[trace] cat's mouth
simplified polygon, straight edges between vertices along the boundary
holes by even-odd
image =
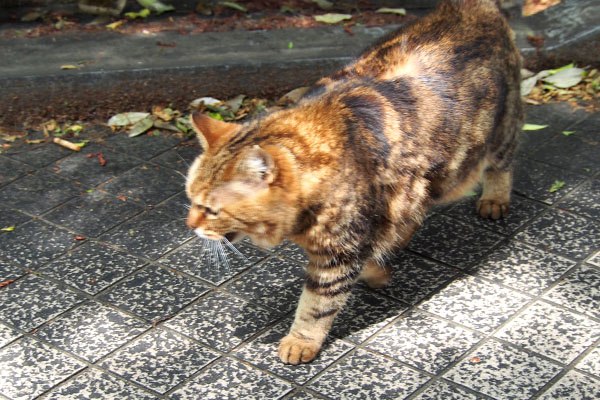
[[[242,238],[243,235],[241,233],[237,232],[229,232],[225,234],[224,233],[224,238],[230,242],[230,243],[234,243]]]

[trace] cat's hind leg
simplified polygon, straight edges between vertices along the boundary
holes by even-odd
[[[496,220],[506,216],[509,210],[511,186],[511,170],[499,170],[490,165],[483,173],[483,191],[481,196],[477,203],[477,211],[482,218],[490,218]]]
[[[391,266],[387,265],[385,266],[381,266],[374,261],[369,261],[363,268],[360,274],[359,279],[364,280],[370,288],[376,289],[381,288],[386,286],[390,283],[392,276],[392,271]]]

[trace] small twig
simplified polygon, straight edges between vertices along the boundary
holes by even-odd
[[[81,146],[63,139],[62,138],[54,137],[53,142],[61,146],[78,152],[81,151]]]

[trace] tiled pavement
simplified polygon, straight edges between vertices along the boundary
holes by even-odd
[[[276,359],[276,345],[289,327],[303,279],[304,254],[291,243],[267,251],[243,242],[239,247],[245,259],[226,249],[229,265],[204,257],[201,244],[182,223],[186,213],[182,173],[197,150],[170,136],[144,136],[133,139],[106,131],[106,137],[75,154],[52,144],[20,145],[0,153],[0,228],[15,228],[0,231],[0,282],[14,281],[0,289],[0,398],[5,399],[251,399],[528,399],[598,399],[600,393],[600,115],[571,110],[565,103],[529,108],[528,122],[548,124],[546,130],[525,132],[516,169],[511,216],[500,222],[482,220],[474,214],[475,196],[436,210],[394,262],[395,276],[391,287],[373,291],[359,284],[335,325],[323,351],[311,365],[285,366]],[[105,166],[86,154],[100,152],[108,162]],[[566,184],[556,192],[548,191],[556,179]],[[565,129],[576,132],[570,136],[560,134]]]

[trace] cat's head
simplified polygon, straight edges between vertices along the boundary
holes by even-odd
[[[263,141],[259,144],[245,144],[237,139],[246,136],[250,130],[257,130],[256,124],[237,124],[220,121],[199,113],[194,113],[190,119],[204,150],[194,161],[189,169],[186,182],[186,192],[190,202],[190,208],[186,223],[200,237],[212,240],[220,240],[224,238],[233,241],[248,235],[253,242],[265,246],[273,246],[281,242],[293,223],[295,195],[294,180],[289,153],[282,147]]]

